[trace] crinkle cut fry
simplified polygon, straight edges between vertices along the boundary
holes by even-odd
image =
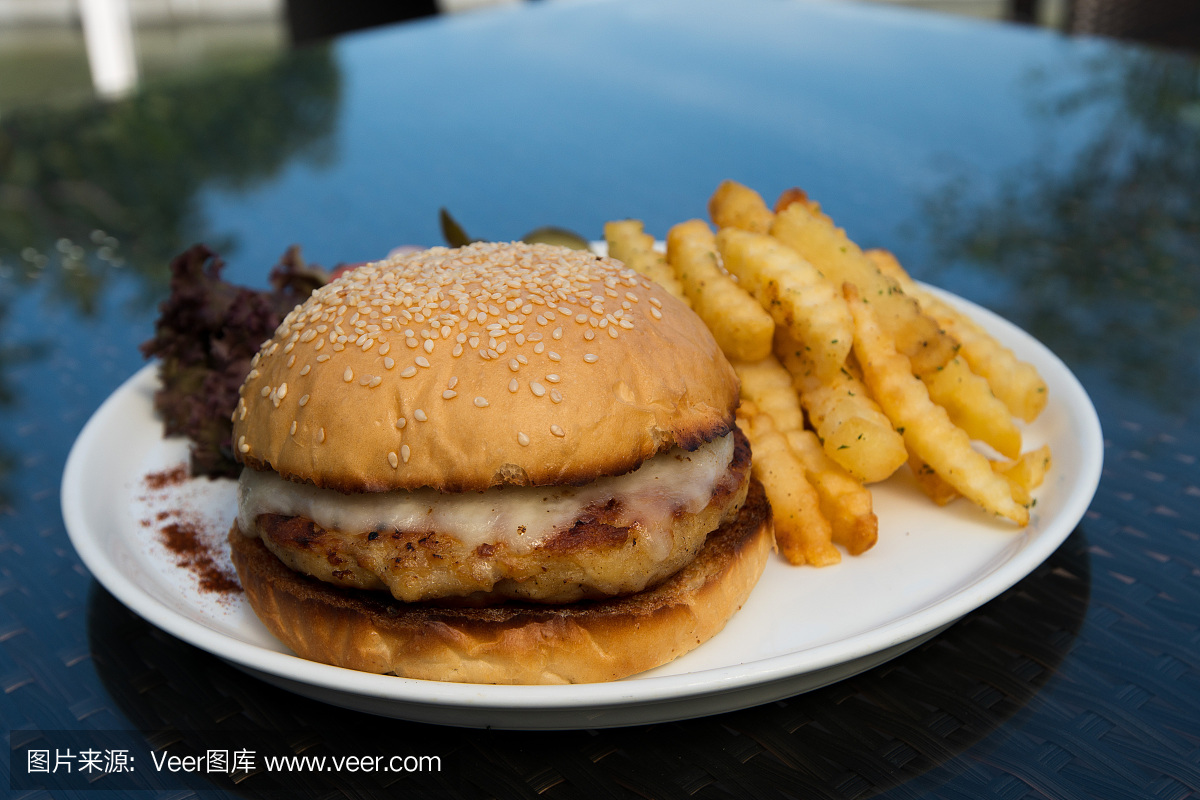
[[[911,363],[894,345],[875,320],[868,304],[853,284],[846,283],[843,288],[855,321],[855,350],[867,384],[876,400],[902,435],[908,448],[964,496],[991,513],[1005,517],[1022,526],[1028,524],[1029,510],[1016,501],[1008,479],[995,473],[986,457],[974,450],[966,433],[952,423],[944,410],[931,400],[923,382],[913,374]]]

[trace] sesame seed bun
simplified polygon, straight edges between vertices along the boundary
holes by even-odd
[[[691,650],[717,633],[742,605],[760,576],[773,545],[770,510],[760,484],[752,481],[747,499],[736,517],[711,534],[697,557],[679,572],[653,589],[629,596],[597,602],[552,606],[520,604],[475,608],[398,603],[384,593],[341,590],[288,569],[256,538],[245,537],[235,526],[230,535],[233,560],[250,603],[267,628],[301,657],[357,670],[422,679],[501,684],[581,683],[614,680],[661,665]]]
[[[737,397],[737,379],[703,322],[667,292],[612,259],[546,245],[480,243],[456,250],[438,248],[362,266],[328,284],[289,314],[256,358],[234,415],[235,455],[252,469],[273,470],[290,479],[353,493],[429,487],[444,491],[483,490],[496,485],[573,485],[630,471],[655,454],[677,445],[689,450],[732,431]]]

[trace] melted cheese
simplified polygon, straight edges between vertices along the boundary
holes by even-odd
[[[505,544],[513,553],[526,553],[576,521],[588,507],[619,501],[618,526],[639,526],[652,549],[664,556],[670,549],[669,533],[673,516],[678,512],[697,513],[707,506],[716,485],[732,462],[734,443],[730,434],[690,452],[677,448],[651,458],[630,474],[599,479],[582,487],[498,487],[486,491],[446,494],[429,489],[353,494],[285,481],[277,473],[243,469],[238,488],[238,522],[243,531],[255,531],[253,522],[261,513],[305,517],[326,530],[354,533],[381,530],[436,532],[453,535],[470,548],[483,544]]]

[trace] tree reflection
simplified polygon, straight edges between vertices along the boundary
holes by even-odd
[[[318,163],[329,159],[340,86],[336,64],[327,47],[296,52],[263,65],[174,85],[152,87],[124,101],[69,110],[45,109],[0,117],[0,256],[21,257],[27,273],[44,269],[46,259],[60,262],[65,269],[44,271],[58,276],[51,292],[90,315],[110,276],[112,264],[125,264],[144,281],[147,297],[159,298],[168,278],[167,261],[205,233],[198,209],[199,190],[213,187],[242,188],[277,173],[285,165],[300,159]],[[99,257],[85,258],[72,248],[90,241]]]
[[[955,182],[930,202],[934,243],[943,266],[963,261],[978,265],[1017,288],[1009,308],[998,310],[1019,321],[1068,361],[1108,369],[1126,386],[1175,411],[1200,389],[1195,350],[1200,257],[1200,60],[1166,53],[1112,46],[1090,56],[1081,69],[1065,71],[1085,80],[1064,91],[1047,75],[1034,77],[1032,84],[1039,101],[1038,112],[1054,116],[1056,130],[1067,130],[1073,120],[1086,118],[1090,135],[1064,165],[1048,157],[1028,166],[1004,185],[996,198],[982,203],[966,202],[966,184]]]

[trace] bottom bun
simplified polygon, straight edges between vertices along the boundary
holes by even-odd
[[[270,632],[303,658],[357,670],[419,679],[494,684],[555,684],[612,681],[671,661],[715,635],[742,605],[759,578],[774,544],[770,508],[760,484],[755,480],[737,517],[710,534],[694,561],[653,589],[624,597],[565,605],[512,604],[480,608],[398,603],[385,594],[340,589],[290,570],[256,538],[244,537],[235,524],[230,536],[233,561],[252,608]]]

